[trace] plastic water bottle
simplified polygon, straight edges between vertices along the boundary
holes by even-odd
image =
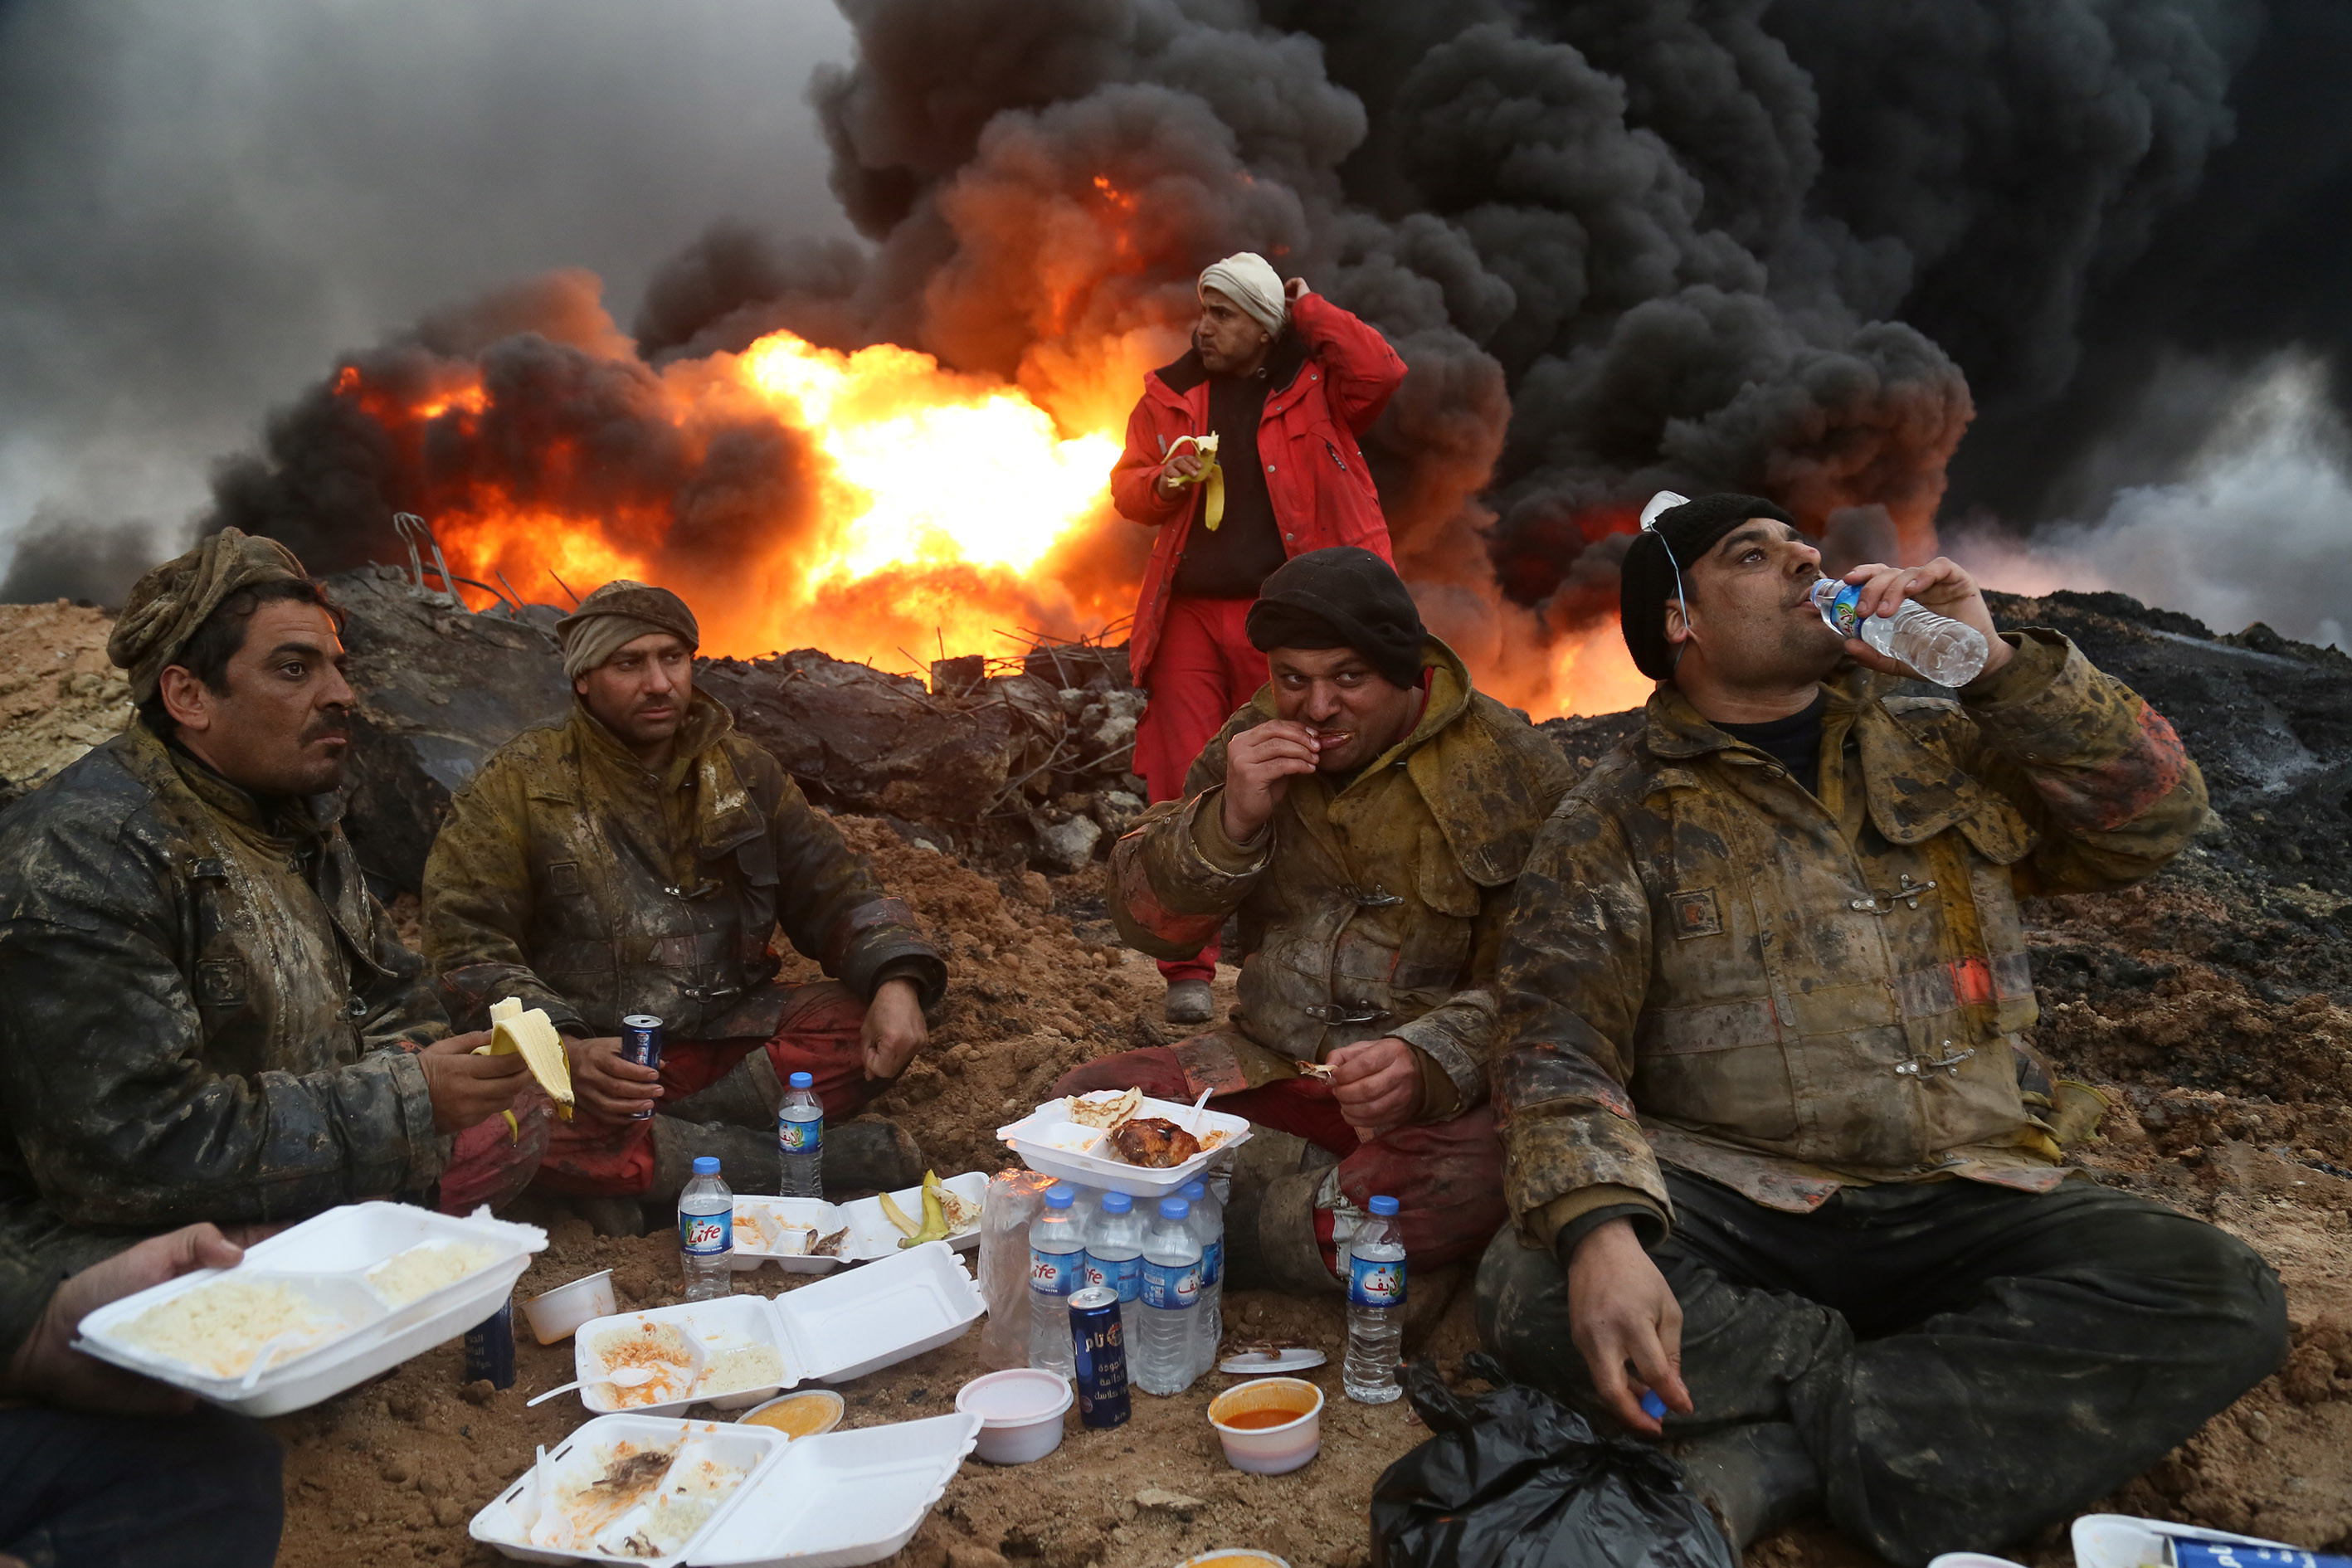
[[[1349,1250],[1349,1340],[1343,1368],[1343,1389],[1349,1398],[1370,1405],[1391,1402],[1401,1395],[1396,1372],[1401,1356],[1402,1321],[1407,1294],[1406,1253],[1395,1217],[1400,1206],[1393,1196],[1373,1196],[1369,1202],[1370,1215],[1356,1231]]]
[[[1123,1308],[1130,1307],[1139,1299],[1144,1234],[1143,1216],[1134,1212],[1133,1199],[1124,1193],[1106,1193],[1086,1233],[1085,1251],[1087,1287],[1107,1286],[1118,1291]]]
[[[781,1165],[780,1195],[820,1199],[824,1197],[821,1168],[824,1124],[823,1106],[813,1089],[813,1076],[804,1070],[791,1073],[788,1088],[778,1110],[777,1135]]]
[[[1143,1392],[1169,1396],[1187,1389],[1199,1375],[1197,1354],[1202,1255],[1192,1229],[1189,1203],[1181,1196],[1160,1200],[1157,1218],[1145,1236],[1131,1381]]]
[[[1076,1194],[1068,1185],[1056,1185],[1046,1192],[1044,1210],[1029,1227],[1031,1329],[1028,1365],[1066,1377],[1075,1375],[1073,1339],[1067,1298],[1079,1288],[1085,1272],[1085,1256],[1077,1219],[1072,1209]]]
[[[698,1156],[692,1163],[693,1176],[678,1197],[677,1218],[685,1299],[690,1301],[720,1298],[730,1295],[733,1194],[720,1176],[720,1161],[714,1156]]]
[[[1192,1232],[1202,1252],[1202,1287],[1198,1320],[1197,1374],[1204,1374],[1214,1368],[1222,1338],[1221,1294],[1223,1240],[1221,1205],[1206,1184],[1196,1178],[1181,1188],[1178,1194],[1191,1205]]]
[[[1988,640],[1975,628],[1933,612],[1913,601],[1905,600],[1894,614],[1862,617],[1858,612],[1859,586],[1824,576],[1812,589],[1812,599],[1829,627],[1843,637],[1858,637],[1874,649],[1906,665],[1924,679],[1950,689],[1964,686],[1981,673],[1990,653]]]

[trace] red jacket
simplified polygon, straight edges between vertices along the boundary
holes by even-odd
[[[1291,322],[1308,352],[1292,383],[1268,392],[1257,439],[1273,509],[1287,555],[1339,545],[1358,545],[1392,560],[1387,526],[1357,438],[1377,418],[1406,374],[1406,366],[1378,331],[1318,294],[1307,294],[1292,305]],[[1110,476],[1113,501],[1123,517],[1161,530],[1144,575],[1131,635],[1130,667],[1138,685],[1148,685],[1184,542],[1199,510],[1199,489],[1188,486],[1173,500],[1161,496],[1156,484],[1166,449],[1181,436],[1208,434],[1209,379],[1195,350],[1145,377],[1145,391],[1129,419],[1125,451]]]

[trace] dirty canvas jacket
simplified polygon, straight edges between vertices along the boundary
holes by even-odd
[[[0,1227],[26,1241],[62,1222],[146,1234],[205,1219],[223,1224],[296,1220],[349,1200],[428,1193],[446,1158],[421,1068],[408,1048],[446,1036],[448,1026],[421,965],[366,890],[331,795],[270,811],[137,723],[13,807],[0,826],[0,1078],[15,1137],[0,1149]]]
[[[1827,686],[1821,795],[1808,793],[1769,756],[1712,727],[1669,685],[1651,699],[1643,731],[1597,766],[1547,824],[1522,879],[1500,968],[1507,1046],[1496,1068],[1510,1209],[1538,1245],[1583,1212],[1629,1199],[1667,1213],[1660,1157],[1779,1209],[1811,1210],[1844,1182],[1965,1176],[2043,1191],[2063,1176],[2043,1088],[2018,1035],[2037,1018],[2018,896],[2116,889],[2150,875],[2183,847],[2204,816],[2205,786],[2169,723],[2054,632],[2011,633],[2017,657],[1962,700],[1885,694],[1896,684],[1855,667]]]
[[[1225,838],[1220,818],[1228,742],[1276,716],[1270,688],[1230,721],[1189,770],[1183,799],[1157,805],[1114,847],[1115,917],[1128,942],[1156,957],[1189,957],[1238,910],[1242,960],[1239,1034],[1220,1034],[1234,1053],[1226,1087],[1232,1090],[1295,1074],[1295,1061],[1317,1062],[1339,1045],[1396,1036],[1423,1056],[1429,1116],[1449,1114],[1484,1102],[1498,1025],[1491,976],[1511,888],[1539,826],[1571,777],[1559,751],[1518,715],[1473,689],[1453,650],[1433,638],[1424,644],[1428,704],[1414,731],[1339,791],[1320,774],[1293,777],[1260,846],[1245,849]]]
[[[428,857],[424,883],[425,948],[444,984],[473,1010],[510,995],[546,1011],[559,1028],[599,1037],[618,1035],[623,1016],[649,1013],[665,1020],[669,1039],[766,1037],[778,1026],[784,992],[771,983],[781,963],[769,941],[778,921],[793,945],[867,999],[881,980],[904,973],[933,1005],[944,983],[944,966],[898,900],[886,898],[868,869],[767,752],[733,732],[731,714],[707,693],[696,692],[671,765],[659,775],[646,769],[578,704],[565,723],[528,730],[494,754],[457,796]]]

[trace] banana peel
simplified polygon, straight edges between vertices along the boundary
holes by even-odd
[[[945,1189],[934,1172],[927,1170],[923,1177],[922,1194],[923,1219],[919,1226],[908,1232],[898,1244],[900,1249],[908,1249],[933,1240],[946,1239],[950,1234],[950,1226],[942,1195]],[[897,1207],[886,1195],[884,1199],[885,1214],[898,1225],[904,1213],[893,1214]]]
[[[477,1048],[473,1054],[489,1056],[521,1055],[531,1074],[554,1102],[558,1116],[567,1121],[572,1119],[575,1099],[562,1040],[542,1009],[525,1009],[518,998],[505,998],[492,1004],[489,1013],[493,1032],[492,1043]],[[515,1140],[519,1142],[519,1125],[510,1110],[504,1113]]]
[[[890,1194],[885,1193],[879,1195],[879,1205],[885,1218],[906,1237],[913,1237],[919,1228],[916,1221],[905,1214]]]
[[[1218,434],[1213,432],[1201,437],[1188,435],[1178,438],[1169,448],[1167,458],[1172,458],[1181,454],[1188,446],[1199,455],[1209,459],[1206,467],[1195,475],[1178,480],[1179,485],[1200,483],[1204,487],[1203,526],[1213,532],[1220,528],[1224,510],[1225,480],[1222,467],[1215,459],[1219,443]]]

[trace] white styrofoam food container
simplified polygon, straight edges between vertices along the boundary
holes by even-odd
[[[819,1200],[739,1194],[736,1198],[737,1229],[731,1265],[737,1271],[751,1271],[771,1261],[787,1272],[826,1273],[845,1263],[869,1262],[898,1254],[903,1235],[884,1217],[878,1195],[838,1205]],[[812,1227],[822,1237],[846,1227],[850,1232],[842,1257],[808,1257],[771,1252],[756,1244],[745,1246],[743,1218],[747,1211]],[[945,1179],[943,1185],[977,1207],[984,1207],[989,1174],[974,1171]],[[922,1189],[919,1185],[890,1194],[910,1218],[920,1219]],[[946,1239],[954,1250],[968,1250],[978,1246],[981,1226],[975,1226]]]
[[[489,1218],[486,1210],[464,1218],[391,1201],[338,1206],[248,1247],[236,1270],[199,1270],[108,1304],[82,1319],[76,1348],[118,1366],[181,1388],[247,1416],[269,1417],[302,1409],[351,1388],[462,1333],[497,1312],[547,1238],[540,1228]],[[248,1275],[283,1280],[320,1300],[326,1294],[352,1303],[348,1329],[252,1379],[221,1378],[140,1349],[118,1338],[121,1328],[152,1306],[219,1279]],[[494,1258],[478,1271],[397,1309],[384,1309],[365,1285],[367,1270],[412,1247],[430,1243],[488,1247]]]
[[[624,1439],[661,1442],[680,1435],[751,1459],[751,1471],[708,1522],[672,1556],[639,1560],[653,1568],[851,1568],[887,1558],[907,1544],[974,1444],[981,1418],[959,1413],[919,1421],[828,1433],[791,1440],[772,1429],[672,1420],[638,1415],[599,1416],[580,1427],[544,1460],[551,1476],[566,1464],[590,1463],[599,1447]],[[469,1525],[469,1536],[512,1558],[532,1562],[611,1561],[601,1553],[532,1547],[528,1539],[541,1506],[536,1466],[479,1511]]]
[[[2150,1563],[2161,1564],[2173,1561],[2167,1542],[2171,1539],[2266,1548],[2299,1553],[2307,1550],[2286,1543],[2190,1525],[2116,1514],[2089,1514],[2077,1517],[2071,1528],[2071,1543],[2077,1568],[2138,1568]]]
[[[777,1350],[782,1373],[777,1384],[629,1409],[638,1415],[677,1415],[703,1401],[721,1409],[748,1408],[804,1381],[845,1382],[951,1342],[982,1315],[984,1302],[970,1273],[944,1242],[930,1242],[846,1274],[815,1282],[772,1300],[742,1295],[598,1319],[582,1326],[575,1335],[575,1369],[584,1406],[599,1415],[623,1408],[604,1403],[593,1394],[606,1367],[599,1352],[610,1334],[626,1333],[641,1323],[673,1323],[711,1358],[739,1344],[766,1344]]]
[[[1103,1152],[1107,1132],[1067,1121],[1065,1102],[1058,1099],[1039,1104],[1029,1117],[998,1130],[998,1134],[1031,1169],[1088,1187],[1118,1191],[1140,1199],[1169,1196],[1248,1139],[1252,1126],[1246,1119],[1204,1108],[1196,1113],[1191,1105],[1144,1097],[1134,1114],[1139,1118],[1160,1117],[1191,1131],[1202,1138],[1220,1131],[1227,1134],[1222,1143],[1178,1165],[1160,1169],[1136,1166]]]

